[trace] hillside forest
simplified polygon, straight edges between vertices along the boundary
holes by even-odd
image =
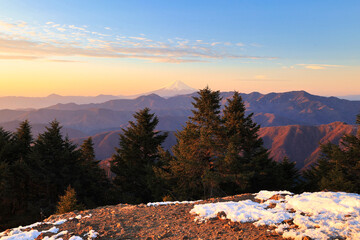
[[[16,131],[12,132],[0,128],[0,230],[41,220],[52,214],[81,209],[86,209],[109,204],[126,203],[134,204],[154,201],[183,200],[193,200],[269,190],[287,190],[295,192],[328,190],[360,193],[360,130],[354,135],[344,135],[339,145],[328,143],[321,146],[322,153],[316,164],[301,173],[290,159],[286,158],[279,162],[273,161],[258,134],[260,126],[253,120],[253,114],[246,115],[243,100],[239,93],[235,92],[221,112],[221,99],[219,91],[214,91],[206,87],[198,92],[192,101],[193,108],[192,113],[183,128],[176,133],[176,143],[172,149],[172,153],[163,149],[162,144],[168,136],[166,132],[156,131],[160,119],[147,107],[135,113],[134,118],[119,136],[119,144],[112,157],[111,170],[115,176],[110,179],[106,177],[104,170],[100,168],[95,156],[92,138],[87,138],[80,147],[72,143],[67,136],[62,136],[60,123],[55,120],[49,123],[45,131],[36,137],[32,135],[30,122],[26,120],[20,123]],[[360,114],[356,123],[360,125]]]

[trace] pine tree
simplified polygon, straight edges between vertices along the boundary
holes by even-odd
[[[28,120],[24,120],[26,121],[21,122],[15,134],[16,143],[19,156],[19,159],[27,159],[29,154],[30,154],[31,149],[31,145],[33,142],[33,138],[31,132],[31,127]]]
[[[107,178],[104,170],[100,168],[99,163],[100,161],[96,160],[93,141],[91,137],[88,137],[83,143],[80,148],[80,152],[81,154],[80,158],[81,176],[79,176],[81,179],[76,186],[82,189],[78,194],[78,196],[87,207],[92,208],[101,205],[107,204],[112,202],[112,198],[110,192],[111,186],[110,182]],[[86,186],[85,188],[81,186]]]
[[[239,93],[234,91],[232,98],[228,99],[224,111],[223,119],[225,132],[223,143],[224,142],[226,146],[224,166],[222,168],[225,180],[223,189],[229,194],[236,194],[242,192],[255,192],[262,189],[270,189],[274,187],[274,181],[276,180],[276,176],[274,172],[276,168],[276,163],[269,157],[267,149],[263,145],[263,141],[258,135],[258,133],[260,126],[252,121],[253,113],[246,116],[245,110],[246,112],[245,106]]]
[[[327,190],[353,192],[360,193],[360,147],[359,114],[357,117],[358,130],[356,135],[345,135],[341,138],[340,145],[329,143],[321,145],[322,154],[317,163],[308,170],[303,173],[306,180],[305,190],[311,190],[315,191],[320,190]]]
[[[154,177],[154,173],[153,166],[155,166],[159,158],[159,153],[158,148],[164,141],[167,136],[168,135],[154,130],[158,123],[158,119],[155,114],[151,114],[149,108],[146,108],[134,114],[135,122],[131,121],[129,123],[130,126],[126,129],[121,129],[124,131],[120,135],[120,141],[119,148],[116,148],[116,153],[113,157],[111,169],[116,175],[113,181],[121,194],[121,201],[129,203],[134,203],[147,202],[153,200],[153,194],[151,190],[154,183],[151,181]]]
[[[277,184],[278,189],[281,189],[290,191],[295,192],[299,191],[300,177],[300,173],[298,169],[296,168],[296,164],[295,162],[291,162],[288,157],[284,157],[284,159],[279,163],[278,164],[278,172],[276,173],[278,176],[278,186]]]
[[[16,160],[16,156],[15,151],[16,153],[16,149],[14,146],[14,137],[12,133],[8,131],[5,131],[1,126],[0,129],[0,162],[12,163],[12,162]]]
[[[68,185],[76,185],[76,181],[81,181],[78,177],[81,170],[79,167],[80,152],[76,150],[76,146],[70,142],[67,138],[64,139],[61,133],[61,127],[58,121],[54,120],[49,125],[44,133],[40,134],[34,143],[33,150],[31,154],[31,167],[33,170],[39,172],[34,180],[35,184],[32,198],[37,200],[38,207],[43,209],[45,214],[48,215],[54,211],[57,200],[60,193],[64,192]]]
[[[50,123],[45,132],[39,135],[34,144],[33,150],[31,154],[31,167],[38,173],[34,179],[35,183],[33,190],[34,193],[32,197],[39,209],[42,208],[45,215],[49,215],[55,210],[55,206],[59,195],[64,192],[69,184],[77,191],[80,202],[84,203],[86,207],[95,207],[99,205],[103,205],[108,203],[107,192],[110,187],[109,182],[106,178],[104,171],[100,168],[94,158],[94,152],[91,139],[84,142],[83,148],[78,149],[67,137],[64,138],[61,133],[61,125],[55,120]]]
[[[171,171],[177,183],[173,190],[173,194],[180,199],[192,198],[194,199],[211,197],[222,193],[219,187],[219,167],[221,160],[223,146],[221,141],[222,137],[222,127],[220,115],[220,96],[219,91],[213,91],[207,87],[198,92],[198,97],[193,97],[193,101],[194,110],[192,110],[193,116],[190,117],[182,131],[176,132],[177,142],[173,149],[174,157],[170,164]]]
[[[88,162],[94,162],[96,161],[95,158],[94,144],[92,138],[93,137],[90,137],[86,139],[81,146],[81,155],[82,159]]]
[[[56,210],[56,214],[61,214],[69,212],[76,210],[80,210],[84,208],[83,207],[81,204],[79,204],[77,199],[75,190],[69,185],[66,190],[64,195],[60,196],[59,202],[57,204]]]
[[[7,132],[2,129],[0,129],[0,179],[0,212],[2,213],[0,219],[0,225],[7,226],[9,227],[14,225],[25,224],[34,221],[34,214],[29,206],[29,193],[31,190],[31,180],[34,173],[29,170],[27,163],[29,154],[31,151],[31,145],[32,139],[31,132],[31,128],[27,120],[19,124],[20,125],[16,132],[14,133]]]

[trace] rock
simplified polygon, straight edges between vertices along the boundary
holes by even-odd
[[[276,207],[276,203],[270,203],[267,208],[275,208]]]
[[[226,219],[227,216],[225,212],[223,211],[217,213],[217,217],[219,220],[223,220]]]
[[[270,197],[270,199],[275,200],[280,200],[285,199],[286,194],[275,194],[277,195],[272,195],[274,196]]]

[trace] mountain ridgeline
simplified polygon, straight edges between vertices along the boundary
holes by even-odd
[[[336,144],[339,144],[341,137],[345,134],[356,134],[356,126],[345,124],[341,122],[335,122],[329,124],[314,126],[290,125],[286,126],[268,127],[260,128],[259,132],[259,136],[263,139],[265,147],[270,150],[270,156],[274,158],[275,161],[282,161],[286,157],[295,162],[298,169],[306,169],[317,161],[320,156],[321,152],[319,143],[323,144],[329,142]],[[114,130],[93,135],[94,147],[97,159],[107,159],[111,157],[119,143],[119,134],[123,132],[120,130]],[[175,145],[176,141],[175,132],[169,132],[169,134],[162,146],[167,150],[171,150],[171,147]],[[82,144],[86,137],[82,137],[78,138],[73,138],[72,141],[78,145]]]
[[[27,119],[33,124],[46,124],[54,119],[62,123],[65,128],[69,128],[81,131],[86,135],[91,135],[107,131],[118,130],[122,127],[126,127],[134,112],[144,108],[149,107],[159,117],[159,124],[157,128],[164,131],[175,131],[181,129],[190,115],[193,108],[191,104],[192,98],[196,93],[193,94],[181,95],[168,98],[164,98],[154,94],[139,97],[135,99],[119,99],[107,101],[102,103],[80,104],[71,103],[65,104],[58,104],[45,108],[34,110],[0,110],[0,124],[3,125],[15,121],[19,122]],[[334,97],[323,97],[310,94],[304,91],[291,91],[293,92],[262,94],[255,92],[248,94],[241,94],[243,99],[248,113],[254,112],[253,120],[263,127],[275,126],[298,125],[306,125],[311,126],[331,123],[337,121],[343,122],[349,124],[354,124],[356,116],[360,111],[360,101],[353,101],[345,100]],[[232,96],[233,92],[223,92],[221,103],[223,107],[227,99]]]

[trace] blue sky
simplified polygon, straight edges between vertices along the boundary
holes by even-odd
[[[14,61],[27,61],[24,66],[25,72],[30,58],[34,61],[51,60],[54,67],[57,62],[69,62],[68,66],[58,66],[71,69],[71,62],[87,62],[101,69],[105,66],[127,65],[126,73],[117,73],[119,79],[131,75],[133,80],[142,76],[129,73],[130,69],[137,68],[149,69],[149,62],[153,64],[154,72],[147,70],[143,78],[147,79],[148,88],[175,80],[193,81],[196,88],[206,84],[206,73],[218,70],[207,78],[217,88],[229,89],[237,84],[239,79],[246,80],[246,91],[280,91],[301,89],[316,92],[318,88],[310,86],[311,82],[301,85],[298,75],[304,78],[318,79],[317,87],[325,84],[326,78],[331,78],[331,90],[327,94],[336,94],[336,77],[343,76],[352,84],[359,77],[360,49],[360,1],[265,1],[140,1],[136,0],[126,1],[67,1],[50,1],[0,0],[0,36],[7,41],[2,44],[21,45],[25,52],[1,49],[3,67],[11,65]],[[265,89],[257,89],[263,85],[250,86],[248,81],[267,80]],[[357,94],[353,88],[342,88],[338,94]],[[193,77],[204,76],[201,80],[193,80],[188,76],[192,70],[196,71]],[[288,81],[288,86],[282,85],[270,83],[277,80]],[[149,74],[159,74],[158,81],[148,77]],[[136,88],[129,86],[129,93],[136,92]],[[14,73],[8,73],[5,77],[10,76],[15,79]],[[37,44],[36,49],[28,49],[33,47],[33,42]],[[178,77],[182,70],[186,75]],[[302,70],[312,70],[313,74]],[[224,82],[224,78],[233,82]],[[61,52],[66,47],[72,48]],[[318,89],[319,93],[327,93]],[[88,94],[96,94],[92,90]],[[42,77],[49,78],[49,74]],[[46,48],[40,49],[45,44]],[[290,74],[289,69],[294,69]],[[219,78],[217,82],[215,75]]]

